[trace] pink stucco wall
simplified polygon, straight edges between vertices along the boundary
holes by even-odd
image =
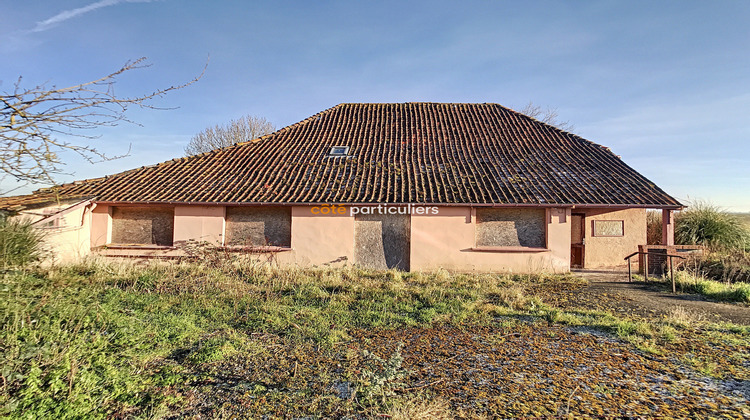
[[[225,226],[225,207],[221,206],[176,206],[174,210],[174,244],[179,245],[188,241],[206,242],[214,244],[222,245]]]
[[[546,246],[538,249],[520,248],[490,248],[476,247],[476,212],[471,207],[445,206],[439,208],[438,214],[411,214],[410,270],[432,270],[443,268],[456,271],[551,272],[564,272],[570,269],[571,208],[549,208],[545,210]],[[273,252],[273,260],[280,265],[306,266],[318,266],[326,264],[354,264],[354,244],[355,220],[348,208],[341,212],[316,213],[311,206],[294,206],[291,211],[291,248]],[[647,242],[645,209],[612,210],[608,209],[573,209],[572,212],[585,214],[586,232],[585,268],[624,266],[623,257]],[[175,206],[174,240],[177,245],[188,240],[207,241],[222,245],[225,226],[225,208],[221,206]],[[111,206],[97,204],[90,216],[90,245],[96,247],[110,243],[112,226]],[[594,237],[593,220],[623,220],[625,236],[621,237]]]
[[[91,217],[90,243],[92,248],[99,247],[111,243],[112,222],[111,213],[111,206],[99,204],[94,207]]]
[[[646,209],[634,209],[613,210],[605,209],[574,209],[573,213],[583,213],[585,217],[585,245],[584,268],[626,267],[624,259],[630,253],[638,251],[638,245],[647,244]],[[622,220],[624,224],[624,237],[597,237],[593,235],[593,224],[595,220]]]
[[[472,271],[533,272],[545,271],[550,272],[564,272],[569,270],[570,234],[570,209],[547,209],[546,214],[547,245],[545,250],[533,250],[520,248],[488,249],[483,250],[475,246],[476,217],[471,207],[440,207],[438,215],[412,215],[411,269],[428,271],[441,268],[458,271]]]
[[[287,261],[302,266],[309,266],[325,264],[344,264],[353,262],[354,250],[354,217],[350,216],[348,210],[343,214],[336,212],[325,214],[313,213],[313,206],[296,206],[292,208],[291,246],[292,252],[278,256],[283,261]]]

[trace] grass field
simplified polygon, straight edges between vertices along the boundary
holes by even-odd
[[[730,213],[734,216],[741,220],[749,230],[750,228],[750,213]]]
[[[495,416],[602,415],[746,415],[747,396],[730,385],[750,381],[750,327],[707,323],[685,313],[645,320],[613,311],[554,308],[532,290],[579,287],[583,281],[568,275],[481,275],[434,273],[371,272],[354,269],[283,270],[238,263],[209,266],[193,264],[134,266],[93,263],[42,270],[5,272],[0,290],[2,366],[1,415],[17,418],[80,418],[129,417],[136,418],[205,417],[374,416],[439,418]]]

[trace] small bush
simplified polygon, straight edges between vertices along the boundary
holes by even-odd
[[[375,354],[366,350],[364,352],[364,356],[369,368],[362,372],[357,391],[362,402],[373,403],[378,400],[384,403],[386,399],[395,396],[395,390],[404,385],[402,381],[406,376],[407,372],[402,367],[403,358],[401,351],[403,347],[403,343],[399,343],[393,354],[386,360],[379,357]]]
[[[0,263],[3,269],[22,267],[23,266],[40,259],[42,255],[42,237],[41,233],[33,227],[29,221],[12,218],[2,217],[0,220]]]
[[[687,209],[677,214],[675,218],[675,240],[676,244],[693,245],[703,245],[715,250],[726,250],[737,249],[746,250],[750,244],[750,233],[739,218],[715,206],[705,202],[696,202]]]

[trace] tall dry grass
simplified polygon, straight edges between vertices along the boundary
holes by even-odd
[[[742,221],[734,215],[708,202],[696,201],[685,210],[678,213],[675,217],[675,240],[676,244],[693,245],[702,245],[716,251],[722,251],[735,250],[746,251],[750,245],[750,232]]]

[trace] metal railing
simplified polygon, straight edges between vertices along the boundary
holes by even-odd
[[[645,256],[643,265],[644,269],[644,277],[645,281],[648,281],[648,276],[649,268],[648,259],[649,255],[653,255],[661,257],[667,257],[669,260],[669,264],[670,274],[672,285],[672,292],[676,294],[676,285],[674,275],[674,269],[673,258],[685,259],[685,257],[679,255],[666,253],[652,252],[635,252],[624,258],[628,263],[628,276],[629,282],[632,282],[631,258],[636,255],[643,255]]]

